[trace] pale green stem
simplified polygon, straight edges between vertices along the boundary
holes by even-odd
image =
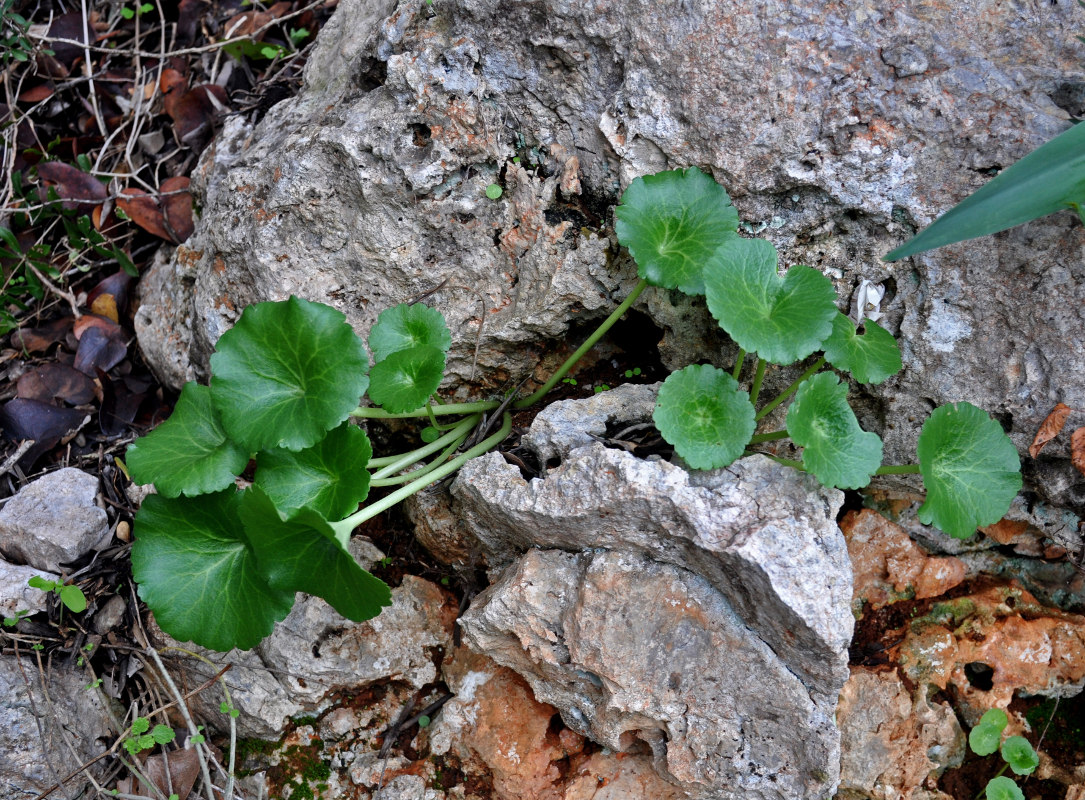
[[[469,428],[450,443],[441,454],[430,463],[416,470],[389,477],[371,479],[370,485],[376,487],[384,487],[402,484],[421,477],[438,468],[466,439],[469,432]]]
[[[759,421],[767,415],[798,389],[801,383],[813,375],[823,367],[826,362],[825,358],[822,357],[810,367],[794,382],[778,396],[759,411],[755,416],[755,420]]]
[[[437,430],[442,431],[447,431],[453,429],[458,425],[455,422],[442,425],[437,420],[432,408],[432,404],[427,404],[426,408],[429,413],[430,425]],[[434,399],[439,399],[435,396],[434,394]]]
[[[513,404],[513,408],[522,409],[533,405],[546,395],[625,313],[632,305],[648,285],[647,280],[641,279],[631,293],[614,311],[539,389],[527,397],[517,401]]]
[[[794,468],[800,471],[806,471],[801,461],[782,458],[766,453],[761,453],[761,454],[782,465]],[[748,451],[745,455],[751,455],[754,454]]]
[[[749,444],[756,444],[771,441],[785,439],[789,437],[789,433],[785,430],[778,431],[760,434],[755,434],[750,440]]]
[[[878,468],[875,472],[876,475],[907,474],[916,474],[920,473],[920,465],[916,464],[909,464],[905,465],[886,465]]]
[[[478,423],[479,415],[475,414],[456,425],[453,429],[433,442],[415,450],[395,457],[372,475],[371,481],[377,481],[385,478],[411,465],[423,460],[430,455],[443,449],[456,439],[464,437]],[[371,459],[369,464],[371,468],[377,459]],[[372,482],[371,485],[381,485]]]
[[[411,412],[392,413],[376,407],[360,407],[350,412],[350,416],[357,418],[372,419],[397,419],[420,418],[428,417],[431,413],[437,415],[462,415],[487,412],[500,406],[500,401],[477,401],[479,402],[447,404],[436,407],[422,407]]]
[[[736,381],[738,381],[743,367],[745,358],[747,354],[744,349],[740,348],[738,354],[732,374],[732,378]]]
[[[750,400],[751,404],[756,404],[760,391],[767,365],[765,359],[759,357],[757,363],[755,375],[750,393]]]
[[[504,413],[501,428],[489,437],[440,467],[372,504],[368,505],[345,519],[331,524],[333,528],[341,537],[348,537],[355,527],[387,510],[411,495],[453,473],[470,459],[486,453],[501,442],[511,430],[512,420],[510,413]]]

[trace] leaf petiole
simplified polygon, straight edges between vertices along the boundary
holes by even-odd
[[[442,453],[431,462],[420,469],[371,481],[371,485],[382,487],[397,485],[419,478],[437,468],[448,459],[467,438],[470,428],[462,432],[449,443]],[[445,437],[441,437],[443,442]]]
[[[749,444],[756,444],[771,441],[789,438],[789,433],[785,430],[771,432],[760,434],[756,434],[750,438]]]
[[[732,374],[732,378],[737,381],[740,377],[745,358],[747,354],[744,349],[740,348],[735,363]]]
[[[348,537],[355,527],[382,513],[409,496],[453,473],[470,459],[484,454],[499,444],[510,433],[512,426],[512,417],[507,411],[503,416],[501,428],[489,437],[445,464],[390,494],[382,499],[363,508],[354,514],[338,522],[330,523],[337,535],[344,538]]]
[[[377,407],[359,407],[350,413],[351,417],[366,419],[403,419],[428,417],[431,413],[435,415],[461,415],[479,413],[493,410],[499,407],[500,401],[479,401],[468,403],[451,403],[435,407],[421,407],[413,411],[392,413]]]
[[[372,476],[372,480],[383,480],[405,468],[422,460],[448,446],[450,442],[466,436],[479,420],[479,414],[474,414],[453,426],[451,430],[436,440],[422,447],[404,454],[376,459],[371,459],[368,465],[380,467]]]
[[[750,403],[756,404],[760,391],[767,365],[765,359],[759,357],[757,363],[755,375],[751,388],[750,395]]]
[[[803,382],[818,372],[826,364],[826,359],[822,356],[795,381],[773,400],[764,406],[755,416],[755,421],[759,421],[766,416],[779,405],[796,391]]]

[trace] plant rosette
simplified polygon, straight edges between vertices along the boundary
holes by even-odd
[[[1004,763],[998,774],[988,782],[985,791],[986,800],[1024,800],[1023,792],[1015,781],[1001,774],[1008,768],[1017,776],[1029,776],[1039,765],[1038,755],[1028,740],[1021,736],[1010,736],[1003,739],[1003,733],[1008,724],[1008,717],[1005,711],[996,708],[987,710],[968,735],[969,748],[978,756],[989,756],[998,750]]]

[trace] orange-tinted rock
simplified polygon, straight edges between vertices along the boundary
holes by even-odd
[[[912,541],[902,527],[869,509],[848,512],[840,523],[852,562],[854,578],[853,605],[863,602],[873,610],[909,596],[919,599],[939,596],[964,581],[966,569],[962,561],[953,557],[931,557]]]

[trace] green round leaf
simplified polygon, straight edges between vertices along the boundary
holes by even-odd
[[[838,369],[849,371],[859,383],[879,384],[902,370],[901,356],[895,337],[871,320],[864,321],[864,334],[860,335],[849,318],[838,312],[833,319],[831,335],[821,345],[827,361]]]
[[[370,373],[371,382],[369,394],[372,401],[388,412],[397,413],[412,411],[422,407],[439,386],[444,373],[445,355],[441,350],[431,345],[421,345],[393,353],[375,364]]]
[[[314,446],[300,451],[277,449],[258,454],[255,485],[263,489],[282,512],[290,512],[307,506],[328,519],[339,520],[355,510],[368,494],[370,475],[366,468],[372,453],[372,447],[366,434],[360,428],[344,422]]]
[[[499,184],[493,183],[487,186],[485,192],[486,195],[489,199],[494,200],[499,199],[503,193],[502,187]]]
[[[386,358],[392,353],[422,345],[431,345],[446,353],[451,345],[451,336],[443,315],[435,309],[417,303],[412,305],[403,304],[387,309],[381,313],[370,331],[368,343],[374,358],[378,362]]]
[[[154,742],[161,745],[173,741],[175,737],[175,732],[173,728],[163,724],[156,724],[150,734]]]
[[[1022,485],[1019,456],[1015,448],[998,423],[966,401],[937,408],[924,424],[918,441],[917,452],[927,497],[917,513],[921,522],[933,525],[953,537],[967,538],[973,535],[977,527],[995,523],[1005,514]]]
[[[150,729],[150,723],[148,719],[141,717],[137,717],[133,722],[131,726],[131,733],[136,735],[144,733]]]
[[[740,347],[772,363],[788,364],[806,357],[818,349],[831,332],[833,318],[838,312],[835,306],[835,293],[831,281],[818,271],[802,265],[793,266],[782,278],[778,275],[776,248],[766,240],[736,238],[719,247],[712,255],[705,267],[704,274],[708,307],[723,328]]]
[[[432,443],[441,437],[441,431],[432,426],[426,426],[421,430],[420,435],[421,440],[425,443]]]
[[[663,437],[674,446],[677,453],[694,469],[714,469],[726,466],[741,456],[755,429],[755,410],[748,395],[728,373],[709,365],[691,365],[669,375],[659,390],[652,418]]]
[[[258,557],[262,572],[272,587],[289,592],[302,591],[321,597],[346,618],[356,621],[367,620],[378,615],[383,607],[391,604],[391,592],[387,585],[360,567],[347,550],[345,541],[340,541],[326,520],[311,509],[303,509],[286,518],[276,509],[270,498],[256,486],[242,493],[240,504],[240,516]]]
[[[998,750],[1002,732],[1008,724],[1007,714],[1001,709],[988,709],[977,724],[969,733],[968,739],[969,745],[973,752],[981,756],[989,755]]]
[[[841,383],[836,375],[827,372],[816,375],[802,383],[787,413],[786,422],[787,431],[793,441],[803,447],[802,461],[804,468],[816,476],[822,484],[839,488],[860,488],[867,485],[882,461],[882,442],[876,434],[862,430],[847,400],[847,386]]]
[[[256,556],[248,542],[238,512],[238,494],[232,489],[190,498],[169,499],[155,494],[146,498],[135,518],[135,541],[131,550],[133,575],[139,586],[139,594],[154,613],[159,626],[173,638],[220,651],[252,648],[271,632],[274,623],[287,615],[294,602],[294,591],[272,588],[258,567]]]
[[[702,271],[709,256],[724,242],[737,237],[738,215],[723,187],[695,166],[684,170],[673,170],[637,178],[627,188],[616,211],[616,230],[619,242],[627,248],[637,264],[639,276],[655,286],[679,289],[688,294],[700,295],[706,291]]]
[[[1040,764],[1038,755],[1028,740],[1020,736],[1010,736],[1002,743],[1001,752],[1003,759],[1014,773],[1018,775],[1030,775]]]
[[[67,585],[60,587],[58,592],[61,602],[71,611],[78,614],[87,608],[87,601],[85,595],[79,587],[74,585]]]
[[[1023,792],[1013,780],[1004,776],[998,776],[988,782],[985,792],[986,800],[1024,800]]]
[[[211,358],[211,395],[228,435],[251,452],[276,447],[297,450],[311,446],[348,417],[367,388],[368,357],[363,344],[345,320],[343,313],[325,305],[292,297],[285,301],[260,303],[246,308],[236,325],[220,337],[215,354]]]
[[[189,381],[184,387],[171,416],[154,430],[131,445],[127,452],[127,466],[134,481],[141,484],[154,483],[157,492],[167,497],[176,497],[181,494],[194,495],[221,490],[231,485],[235,477],[243,471],[249,460],[248,450],[229,439],[213,405],[210,388]]]

